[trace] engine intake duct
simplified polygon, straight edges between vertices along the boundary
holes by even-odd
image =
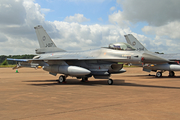
[[[112,64],[109,69],[108,71],[110,74],[121,73],[125,72],[127,71],[121,68],[123,68],[123,64]]]

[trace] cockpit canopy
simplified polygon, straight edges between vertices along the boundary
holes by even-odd
[[[130,45],[126,43],[113,43],[109,44],[109,47],[110,49],[121,50],[129,51],[136,50],[135,48]]]

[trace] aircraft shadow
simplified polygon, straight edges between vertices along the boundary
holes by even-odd
[[[56,82],[58,80],[29,80],[27,81],[21,81],[24,82]]]
[[[53,85],[91,85],[89,86],[96,85],[108,85],[107,80],[103,80],[97,81],[99,80],[93,81],[89,80],[88,82],[81,82],[81,80],[73,79],[67,79],[66,83],[58,83],[58,80],[37,80],[23,81],[24,82],[30,82],[32,83],[33,82],[37,84],[27,84],[29,85],[40,86],[44,86],[48,85],[46,86]],[[124,84],[125,80],[114,80],[113,86],[114,85],[120,85]]]
[[[180,87],[176,87],[164,86],[148,85],[139,84],[131,83],[125,83],[120,86],[127,86],[140,87],[146,87],[159,88],[173,89],[180,89]]]
[[[62,85],[86,85],[91,86],[102,85],[106,85],[110,86],[107,84],[107,80],[96,81],[82,82],[79,80],[73,79],[69,79],[68,78],[67,83],[58,83],[58,80],[38,80],[22,81],[25,82],[34,82],[37,84],[29,84],[27,85],[40,86],[44,87],[47,86]],[[163,86],[149,85],[142,84],[130,83],[125,83],[125,80],[114,80],[114,82],[112,86],[123,86],[138,87],[156,88],[160,88],[173,89],[180,89],[180,87]],[[39,83],[36,83],[37,82]]]
[[[157,79],[164,78],[180,78],[180,76],[168,77],[170,76],[163,76],[159,78],[158,78],[154,75],[134,75],[128,76],[128,75],[124,77],[146,77],[146,79],[152,79],[153,78]]]

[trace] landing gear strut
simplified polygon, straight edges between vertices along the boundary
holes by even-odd
[[[83,77],[81,81],[82,82],[88,82],[88,77]]]
[[[113,80],[111,79],[110,79],[107,81],[109,85],[112,85],[113,84]]]
[[[62,75],[61,75],[58,80],[59,83],[65,83],[66,77]]]
[[[175,75],[174,71],[169,71],[169,77],[174,77]]]

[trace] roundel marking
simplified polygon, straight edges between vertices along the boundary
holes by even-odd
[[[132,45],[135,46],[136,44],[135,40],[134,42],[133,40]]]
[[[46,37],[44,36],[43,35],[42,40],[45,41]]]

